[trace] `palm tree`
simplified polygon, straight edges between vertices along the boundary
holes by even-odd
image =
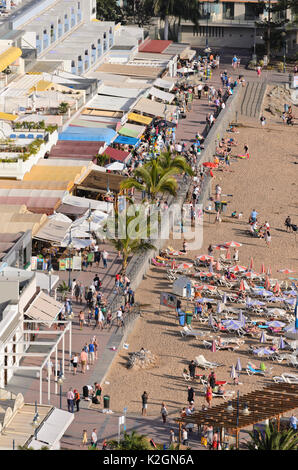
[[[259,431],[249,432],[250,438],[251,436],[251,441],[247,442],[244,446],[249,450],[298,450],[298,436],[296,432],[292,429],[288,430],[278,431],[271,422],[270,425],[266,427],[264,434]]]
[[[132,430],[131,434],[125,432],[122,438],[119,442],[116,440],[112,440],[108,442],[109,449],[122,450],[153,450],[147,437],[147,436],[139,434]]]
[[[133,177],[128,178],[121,183],[121,189],[129,189],[134,188],[141,191],[145,191],[151,200],[151,201],[155,201],[159,193],[163,194],[167,193],[175,196],[177,193],[178,184],[176,180],[173,176],[178,173],[177,168],[165,170],[160,166],[158,160],[151,160],[151,161],[142,166],[135,169]]]
[[[132,255],[144,251],[156,248],[149,240],[149,225],[146,225],[148,221],[141,216],[139,220],[139,212],[135,215],[131,216],[126,215],[122,216],[116,213],[115,218],[116,228],[114,236],[108,229],[107,234],[107,238],[117,251],[122,254],[122,274],[125,275],[128,263],[128,258]],[[107,224],[107,228],[109,228],[109,224]]]
[[[172,152],[168,151],[167,152],[163,152],[158,158],[157,160],[160,166],[165,170],[171,170],[175,168],[177,170],[177,174],[183,173],[187,173],[189,175],[193,177],[194,173],[184,157],[179,155],[173,158],[171,153]]]
[[[198,24],[198,20],[200,16],[199,9],[199,4],[198,0],[154,0],[153,2],[154,14],[159,17],[164,21],[164,39],[168,40],[169,35],[170,23],[169,18],[171,17],[178,18],[178,27],[180,28],[181,19],[189,20],[193,21],[195,29],[197,28]],[[174,40],[178,40],[177,36]]]

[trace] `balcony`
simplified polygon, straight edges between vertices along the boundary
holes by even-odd
[[[259,17],[254,20],[250,19],[238,18],[231,19],[227,18],[222,18],[222,16],[214,16],[210,15],[212,16],[208,19],[208,25],[221,26],[230,25],[228,26],[240,27],[238,26],[245,27],[254,27],[256,21],[260,21],[262,19]],[[182,26],[193,26],[192,22],[188,20],[182,20],[181,23]],[[206,26],[207,24],[207,17],[199,20],[199,25],[202,26]]]

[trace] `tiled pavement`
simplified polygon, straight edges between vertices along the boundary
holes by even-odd
[[[81,393],[83,384],[92,384],[96,381],[100,382],[105,373],[107,365],[116,352],[110,349],[121,340],[121,333],[115,326],[108,330],[100,331],[84,325],[83,330],[79,330],[77,315],[81,306],[74,303],[73,307],[75,315],[73,322],[72,350],[79,352],[84,344],[89,341],[95,333],[99,343],[98,360],[84,375],[79,372],[75,377],[68,370],[68,361],[66,361],[65,376],[63,387],[63,409],[66,409],[65,391],[70,387],[77,388]],[[75,415],[75,419],[62,440],[63,447],[71,449],[79,449],[82,430],[87,428],[89,435],[93,427],[97,428],[99,439],[115,437],[118,432],[118,418],[116,414],[108,415],[98,411],[87,408],[88,404],[81,401],[81,411]],[[187,118],[180,121],[176,135],[176,140],[184,140],[188,146],[198,130],[201,133],[205,125],[206,114],[212,109],[208,105],[206,98],[193,102],[191,111],[187,114]],[[86,286],[90,284],[97,272],[102,282],[102,289],[105,295],[109,296],[113,291],[115,275],[121,267],[121,262],[116,253],[108,249],[110,254],[107,269],[103,268],[102,263],[98,268],[94,266],[83,272],[72,273],[72,277],[82,282]],[[127,420],[127,430],[134,429],[141,433],[149,435],[155,440],[163,443],[167,442],[170,427],[178,428],[171,421],[171,415],[166,425],[162,424],[160,417],[151,417],[149,412],[149,417],[134,416],[128,415]],[[39,381],[34,374],[21,371],[12,379],[7,388],[14,392],[22,392],[26,402],[33,402],[39,399]],[[229,62],[220,66],[219,70],[214,73],[210,83],[220,87],[219,72],[225,68],[230,71],[230,57]],[[260,80],[268,80],[269,77],[275,81],[285,81],[283,74],[272,73],[267,76],[264,72]],[[54,394],[55,387],[52,381],[51,386],[51,404],[59,407],[59,395]],[[243,70],[242,65],[236,74],[243,73],[246,79],[256,80],[255,72]],[[43,403],[47,403],[47,379],[46,374],[43,378]],[[59,271],[60,280],[68,281],[68,273]],[[199,448],[198,440],[191,440],[190,445],[194,448]],[[33,359],[24,359],[23,364],[33,364]],[[105,384],[104,392],[109,394],[109,385]],[[66,340],[66,359],[68,351],[68,340]],[[61,357],[61,350],[59,350],[59,360]],[[113,404],[111,400],[111,407],[113,410]]]

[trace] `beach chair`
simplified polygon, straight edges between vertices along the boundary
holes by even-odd
[[[212,391],[212,396],[215,398],[222,398],[225,400],[227,400],[233,398],[235,391],[233,390],[234,391],[228,390],[230,391],[225,391],[224,394],[217,393],[218,387],[217,385]],[[204,385],[204,389],[203,387],[204,393],[206,393],[207,387],[207,385]]]
[[[271,367],[268,369],[264,370],[260,369],[256,369],[254,365],[252,363],[248,363],[246,369],[246,371],[249,376],[256,375],[260,375],[265,376],[269,374],[270,376],[272,372],[272,367]]]
[[[153,259],[152,257],[151,262],[154,266],[163,267],[165,267],[168,266],[164,263],[157,261],[154,257]]]
[[[211,349],[212,345],[212,343],[205,340],[203,340],[203,346],[207,349]]]
[[[273,377],[273,381],[276,383],[283,383],[298,384],[298,375],[288,373],[284,373],[280,375],[282,376],[275,376]]]
[[[190,336],[195,337],[203,336],[206,334],[203,332],[198,330],[194,330],[188,327],[189,326],[184,326],[180,333],[182,337]]]
[[[210,369],[222,366],[225,364],[214,363],[206,360],[204,356],[202,355],[198,356],[197,356],[194,361],[197,366],[202,368],[205,369]]]

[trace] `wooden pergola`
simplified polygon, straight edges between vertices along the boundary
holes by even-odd
[[[247,394],[234,398],[229,401],[217,406],[211,407],[206,410],[198,411],[189,416],[177,418],[174,420],[179,423],[179,443],[181,440],[181,432],[182,426],[188,424],[207,425],[220,430],[220,442],[222,442],[223,431],[227,429],[231,430],[236,436],[236,448],[239,448],[239,434],[240,430],[261,422],[265,420],[275,418],[277,422],[277,429],[280,430],[280,419],[284,413],[291,411],[298,408],[298,385],[294,384],[280,383],[273,383],[261,390],[256,390]],[[242,414],[245,407],[249,409],[249,414]],[[232,409],[227,409],[228,405],[232,405]]]

